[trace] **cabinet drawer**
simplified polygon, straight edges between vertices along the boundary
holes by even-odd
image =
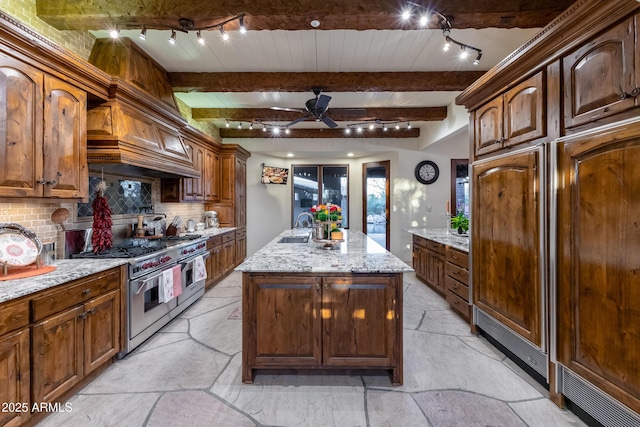
[[[456,294],[467,302],[469,301],[469,287],[466,285],[448,276],[445,279],[447,291],[452,292]]]
[[[222,241],[222,235],[218,235],[216,236],[210,237],[207,241],[207,249],[211,249],[217,246],[221,245]]]
[[[417,246],[426,247],[426,242],[428,241],[422,237],[415,235],[413,235],[413,244]]]
[[[29,324],[29,304],[27,300],[19,302],[11,302],[0,305],[0,335],[4,334],[25,326]]]
[[[222,239],[222,243],[225,243],[230,241],[235,240],[235,232],[231,232],[221,235]]]
[[[445,245],[442,244],[431,240],[426,240],[426,248],[430,250],[438,253],[444,255],[445,253]]]
[[[446,295],[446,299],[452,309],[461,315],[464,319],[469,320],[470,316],[470,307],[468,303],[457,295],[451,291],[447,291]]]
[[[454,264],[468,270],[468,253],[463,252],[452,248],[447,246],[446,251],[446,256],[447,262]]]
[[[446,275],[468,286],[469,280],[469,274],[468,270],[459,267],[459,266],[446,262]]]
[[[120,282],[119,270],[112,271],[101,273],[80,281],[71,283],[66,285],[62,285],[62,289],[47,294],[32,300],[33,320],[36,321],[65,309],[84,302],[101,294],[109,290],[119,288]]]

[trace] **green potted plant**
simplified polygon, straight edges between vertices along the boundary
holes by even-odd
[[[466,218],[461,210],[456,216],[451,218],[451,227],[455,229],[457,229],[459,234],[463,234],[467,232],[469,227],[469,221],[467,217]]]

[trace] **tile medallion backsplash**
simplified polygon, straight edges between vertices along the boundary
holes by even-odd
[[[112,215],[148,213],[153,212],[152,190],[152,186],[151,182],[145,182],[140,180],[116,178],[116,177],[105,176],[104,179],[107,183],[107,188],[105,196],[108,200]],[[89,189],[90,195],[88,203],[78,203],[77,214],[79,218],[93,216],[93,210],[91,206],[96,196],[96,187],[103,178],[96,176],[90,176],[89,181]]]

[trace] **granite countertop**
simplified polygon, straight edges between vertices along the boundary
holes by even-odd
[[[237,267],[235,271],[252,272],[286,272],[290,273],[305,272],[327,272],[338,273],[342,272],[363,273],[393,273],[414,271],[411,267],[389,252],[361,232],[352,230],[344,230],[345,242],[336,245],[336,249],[328,250],[323,249],[323,243],[315,242],[310,239],[308,243],[278,243],[281,237],[296,235],[310,235],[310,229],[293,229],[284,231]]]
[[[404,231],[451,247],[467,253],[469,252],[469,236],[461,236],[452,231],[449,235],[446,229],[410,228],[412,229],[405,229]]]
[[[57,260],[51,265],[55,265],[58,269],[42,275],[19,279],[0,281],[0,303],[21,297],[97,273],[128,263],[128,259],[121,259],[63,259]]]
[[[186,232],[180,233],[180,236],[197,235],[201,235],[208,238],[211,237],[233,231],[237,229],[237,227],[220,227],[216,228],[212,227],[213,228],[205,228],[204,230],[191,232]]]

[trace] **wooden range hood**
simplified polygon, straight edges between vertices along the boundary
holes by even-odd
[[[194,168],[192,154],[184,143],[180,131],[189,125],[178,112],[172,90],[164,70],[128,39],[120,39],[117,43],[110,39],[97,39],[88,61],[113,77],[107,102],[90,106],[87,113],[87,157],[89,166],[99,164],[102,170],[136,176],[200,178],[201,173]]]

